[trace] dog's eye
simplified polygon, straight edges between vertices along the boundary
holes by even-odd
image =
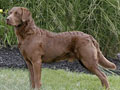
[[[16,16],[18,13],[19,12],[15,12]]]

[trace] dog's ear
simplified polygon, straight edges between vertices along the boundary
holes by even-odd
[[[30,19],[31,15],[30,11],[27,9],[22,7],[21,10],[22,8],[22,21],[24,22]]]

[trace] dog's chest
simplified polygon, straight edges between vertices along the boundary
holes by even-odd
[[[18,43],[18,47],[21,53],[24,57],[27,57],[26,51],[27,49],[26,45],[22,44],[23,43]],[[26,47],[26,48],[25,49],[25,47]]]
[[[33,51],[35,51],[36,47],[37,49],[38,44],[33,45],[35,44],[31,41],[32,42],[28,41],[24,41],[19,43],[18,42],[18,47],[21,53],[24,57],[31,57]]]

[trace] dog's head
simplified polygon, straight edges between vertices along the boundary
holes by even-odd
[[[7,24],[11,25],[12,26],[18,26],[27,21],[29,21],[30,17],[31,19],[31,14],[29,10],[27,8],[19,7],[14,7],[8,12],[8,16],[6,20]]]

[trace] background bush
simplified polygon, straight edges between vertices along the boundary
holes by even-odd
[[[120,1],[118,0],[0,0],[0,8],[4,9],[4,13],[2,14],[0,14],[0,45],[3,46],[10,45],[15,45],[17,42],[14,32],[13,27],[6,25],[5,20],[5,19],[7,15],[7,11],[14,6],[20,6],[29,8],[30,12],[31,11],[36,24],[41,28],[47,29],[54,32],[59,32],[77,30],[82,31],[89,34],[93,35],[96,40],[100,43],[101,49],[106,56],[110,56],[111,55],[113,56],[120,51]]]

